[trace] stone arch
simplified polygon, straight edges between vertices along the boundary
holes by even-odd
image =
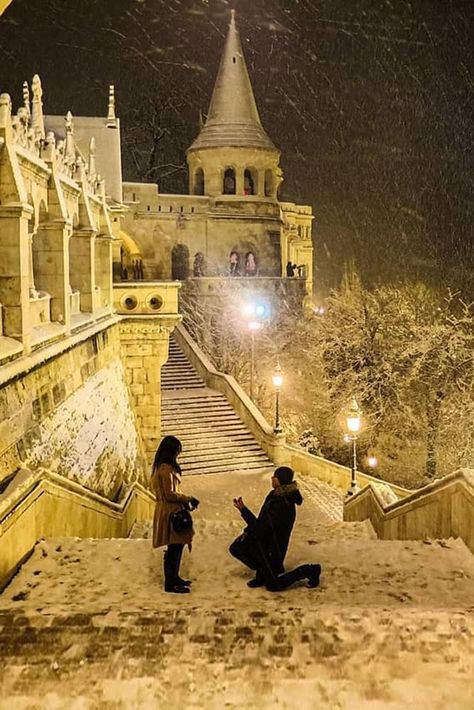
[[[205,193],[205,179],[204,170],[199,166],[195,171],[194,178],[194,194],[203,196]]]
[[[236,172],[235,167],[229,166],[224,169],[222,184],[222,193],[226,195],[236,195]]]
[[[257,276],[259,272],[259,257],[257,248],[252,243],[247,243],[245,246],[245,250],[242,267],[244,276]]]
[[[258,173],[256,169],[252,167],[247,167],[244,171],[244,195],[256,195],[258,191]]]
[[[185,280],[189,277],[190,267],[190,254],[189,249],[185,244],[179,243],[174,246],[171,253],[171,264],[172,280]]]
[[[229,252],[228,263],[228,272],[230,276],[237,277],[242,275],[242,257],[239,246],[235,245]]]

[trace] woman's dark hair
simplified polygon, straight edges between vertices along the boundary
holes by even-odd
[[[156,469],[160,464],[165,463],[171,465],[177,472],[181,472],[181,469],[176,460],[182,449],[181,441],[174,436],[165,436],[162,440],[156,452],[153,465],[153,469]]]
[[[282,466],[275,469],[274,475],[279,481],[281,485],[286,485],[290,484],[293,480],[294,472],[290,467]]]

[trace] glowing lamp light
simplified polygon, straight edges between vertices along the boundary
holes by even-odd
[[[278,362],[275,368],[275,370],[272,377],[272,381],[275,388],[278,389],[283,385],[283,377],[280,364]]]
[[[346,421],[348,430],[353,436],[357,435],[360,429],[361,425],[361,414],[360,409],[355,398],[353,398],[351,403],[351,407],[347,415]]]
[[[378,465],[378,461],[376,457],[372,455],[369,455],[367,461],[369,467],[374,468]]]
[[[271,310],[269,302],[262,300],[256,300],[247,302],[242,305],[242,313],[246,319],[251,318],[257,320],[265,320],[269,318],[271,314]]]
[[[263,326],[264,325],[260,322],[253,320],[252,320],[248,322],[248,327],[250,331],[255,331],[253,332],[260,330]]]

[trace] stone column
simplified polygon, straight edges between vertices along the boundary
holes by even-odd
[[[63,221],[59,220],[40,224],[38,231],[34,238],[33,247],[34,272],[37,283],[36,287],[47,292],[51,295],[51,320],[64,323],[70,330],[70,298],[69,275],[69,228]]]
[[[71,237],[69,245],[70,261],[70,283],[72,288],[80,291],[81,297],[81,311],[86,312],[93,313],[95,306],[95,263],[94,244],[95,234],[93,230],[87,229],[75,231]]]
[[[236,195],[240,196],[244,195],[244,169],[241,167],[236,167],[235,169],[236,185]]]
[[[132,405],[137,421],[138,430],[141,435],[148,464],[151,467],[161,434],[161,368],[168,358],[169,342],[169,336],[179,318],[171,319],[169,323],[164,324],[161,317],[145,316],[128,317],[120,325],[121,352],[126,371],[126,376],[130,392]]]
[[[0,206],[0,229],[2,249],[2,257],[0,261],[0,301],[3,306],[3,334],[22,341],[26,352],[30,349],[30,328],[29,305],[30,258],[28,224],[33,211],[31,207],[26,206]]]
[[[105,307],[112,308],[113,300],[112,262],[112,239],[108,236],[97,236],[95,241],[96,285],[100,287],[101,299],[100,307]]]

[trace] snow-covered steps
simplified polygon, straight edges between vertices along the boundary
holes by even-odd
[[[163,390],[190,389],[197,389],[205,387],[204,383],[177,344],[171,336],[169,346],[169,357],[161,371],[161,385]]]
[[[43,541],[0,598],[0,709],[11,710],[22,708],[196,708],[316,708],[410,707],[471,708],[474,666],[473,557],[461,543],[377,541],[365,523],[325,525],[317,508],[305,502],[293,535],[287,565],[319,560],[324,567],[320,589],[310,590],[301,585],[277,594],[245,586],[251,574],[227,554],[228,543],[242,530],[242,522],[233,514],[228,497],[239,490],[255,510],[263,492],[259,485],[257,498],[241,488],[250,477],[231,478],[224,496],[223,477],[201,477],[202,487],[192,478],[184,483],[202,498],[202,511],[196,514],[196,534],[192,554],[185,553],[182,572],[193,579],[192,592],[179,598],[162,590],[162,550],[152,550],[150,540],[89,540],[63,539]]]
[[[180,459],[184,475],[207,473],[229,473],[239,471],[256,471],[270,469],[272,462],[222,394],[206,387],[173,339],[170,339],[170,358],[166,366],[166,377],[162,381],[162,435],[173,434],[183,442],[183,452]]]

